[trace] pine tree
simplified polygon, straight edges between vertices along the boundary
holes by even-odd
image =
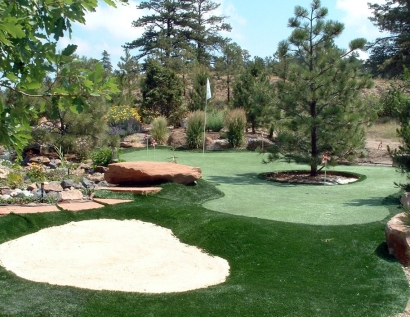
[[[403,66],[410,67],[410,57],[409,53],[410,47],[410,2],[407,0],[389,0],[382,4],[369,4],[369,8],[373,10],[373,17],[370,18],[374,25],[378,27],[380,31],[389,32],[389,36],[378,39],[371,46],[371,53],[367,65],[373,72],[376,75],[382,74],[390,77],[398,75],[403,73]]]
[[[211,14],[221,5],[211,0],[186,0],[186,2],[190,3],[190,28],[188,32],[188,38],[195,44],[196,60],[201,64],[208,65],[211,60],[212,52],[221,48],[226,41],[223,37],[219,35],[219,31],[231,31],[231,26],[227,23],[225,23],[226,16],[219,16]]]
[[[363,38],[350,41],[349,51],[338,49],[333,40],[343,32],[343,24],[332,21],[325,21],[328,10],[322,7],[319,0],[314,0],[309,10],[299,6],[295,7],[295,17],[289,19],[289,26],[294,29],[287,42],[282,42],[281,55],[287,55],[291,52],[296,60],[289,65],[281,74],[281,80],[276,83],[278,101],[277,106],[281,116],[281,123],[283,127],[278,133],[277,142],[275,146],[270,149],[272,153],[269,160],[277,159],[281,153],[285,158],[309,164],[311,176],[317,175],[322,153],[326,153],[331,155],[336,161],[338,158],[349,159],[355,158],[364,145],[364,136],[363,124],[367,117],[368,111],[361,102],[359,94],[361,90],[372,85],[369,80],[361,76],[359,70],[360,64],[353,53],[357,49],[363,48],[366,42]]]
[[[141,81],[141,90],[143,99],[141,107],[143,112],[142,115],[146,117],[148,116],[155,117],[160,115],[169,118],[178,113],[182,104],[182,94],[183,88],[181,80],[174,71],[161,65],[161,63],[157,60],[149,59],[146,63],[145,67],[146,71],[146,76]]]
[[[189,5],[186,1],[172,0],[150,0],[144,1],[137,5],[137,9],[154,11],[154,13],[149,15],[145,15],[133,22],[133,27],[144,27],[144,32],[141,37],[129,43],[126,43],[124,47],[130,49],[137,49],[141,52],[137,55],[137,59],[147,56],[154,58],[159,58],[163,64],[169,64],[171,58],[178,57],[181,50],[187,47],[188,43],[183,36],[183,32],[189,21]]]
[[[131,56],[129,49],[125,49],[125,56],[120,56],[120,61],[117,65],[118,69],[114,73],[117,79],[117,82],[120,93],[113,98],[113,102],[119,105],[126,105],[133,106],[135,103],[134,91],[138,89],[139,85],[138,80],[139,82],[140,67],[137,59],[135,56]]]
[[[109,73],[111,73],[113,69],[109,54],[105,49],[102,54],[102,58],[101,61],[104,69]]]
[[[256,133],[255,128],[262,123],[262,116],[265,112],[266,108],[271,105],[271,85],[270,85],[266,70],[263,64],[263,60],[255,56],[254,61],[250,62],[246,68],[237,79],[234,86],[234,93],[233,104],[234,108],[241,108],[245,109],[247,122],[251,125],[252,133]]]

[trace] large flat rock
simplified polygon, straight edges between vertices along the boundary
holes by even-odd
[[[125,162],[110,164],[108,170],[104,175],[105,179],[108,183],[122,185],[146,185],[159,184],[168,182],[172,182],[186,185],[194,182],[202,176],[200,168],[180,164],[165,162],[158,162],[140,161],[138,162]]]

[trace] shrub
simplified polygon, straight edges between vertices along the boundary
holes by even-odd
[[[211,130],[215,132],[219,132],[224,126],[224,119],[225,115],[224,111],[218,110],[214,110],[210,112],[207,117],[207,129]]]
[[[151,135],[154,140],[159,144],[165,144],[167,140],[169,132],[167,125],[167,120],[164,116],[160,116],[156,118],[155,118],[153,122],[152,123]]]
[[[13,171],[11,171],[7,176],[7,183],[9,187],[13,189],[22,187],[22,186],[24,183],[24,178],[20,173]]]
[[[94,166],[108,166],[108,164],[110,164],[112,160],[112,151],[111,149],[107,147],[103,147],[103,148],[93,151],[92,156],[92,161]]]
[[[32,182],[41,182],[46,180],[46,174],[45,170],[43,166],[35,163],[32,163],[32,165],[28,167],[26,174],[26,175],[30,180]]]
[[[106,119],[111,129],[110,135],[118,134],[121,138],[122,137],[132,134],[140,130],[140,126],[141,118],[137,110],[138,109],[133,108],[129,106],[113,106],[109,111]]]
[[[227,136],[229,144],[233,147],[239,147],[243,142],[244,137],[244,133],[246,126],[246,115],[245,110],[241,108],[230,110],[225,117],[224,124],[225,128],[227,131]]]
[[[199,110],[194,112],[189,115],[187,121],[186,141],[187,147],[195,149],[200,148],[200,145],[201,147],[203,143],[204,129],[204,112]]]

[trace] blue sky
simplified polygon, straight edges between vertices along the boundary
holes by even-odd
[[[310,6],[311,0],[213,0],[221,5],[214,14],[228,16],[226,22],[230,23],[233,31],[222,34],[230,38],[253,56],[267,57],[273,55],[277,48],[277,44],[288,37],[291,31],[287,26],[288,19],[293,16],[295,6],[299,5],[306,8]],[[131,27],[132,21],[136,20],[141,16],[147,14],[147,11],[137,10],[136,6],[141,1],[130,1],[128,6],[120,5],[116,8],[112,8],[101,3],[96,12],[88,13],[86,17],[86,25],[74,24],[72,39],[65,37],[61,42],[62,47],[71,42],[78,45],[78,55],[100,59],[104,49],[110,54],[112,63],[115,69],[120,57],[124,55],[122,45],[141,36],[143,29]],[[371,41],[381,36],[377,28],[372,25],[368,18],[371,14],[366,2],[382,3],[386,0],[322,0],[322,6],[327,7],[329,11],[328,19],[335,20],[344,23],[345,29],[343,33],[336,41],[337,45],[342,48],[348,48],[348,44],[352,39],[363,37]],[[132,49],[131,54],[136,55],[137,51]],[[366,58],[365,52],[361,57]]]

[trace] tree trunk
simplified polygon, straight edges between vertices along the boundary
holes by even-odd
[[[313,125],[311,129],[311,160],[310,164],[311,168],[310,173],[311,176],[316,176],[318,175],[317,164],[318,151],[317,140],[317,129],[316,125]],[[316,101],[312,101],[310,105],[311,115],[312,119],[316,117]]]

